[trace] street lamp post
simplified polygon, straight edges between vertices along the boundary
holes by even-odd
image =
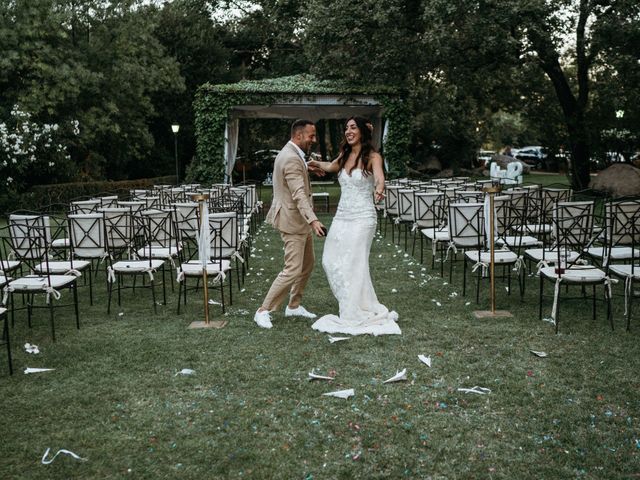
[[[180,126],[179,124],[173,124],[172,123],[171,128],[174,134],[174,153],[175,157],[176,173],[176,184],[180,184],[179,175],[179,163],[178,159],[177,140],[177,136]]]

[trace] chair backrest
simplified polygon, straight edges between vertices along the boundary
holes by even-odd
[[[173,203],[173,209],[174,221],[176,228],[176,233],[178,240],[183,242],[197,239],[199,230],[199,205],[195,202],[188,202],[184,203]]]
[[[141,221],[143,226],[145,239],[144,244],[144,249],[149,249],[148,256],[151,256],[151,248],[169,248],[175,245],[175,233],[174,226],[172,219],[171,211],[152,209],[140,211],[136,217]]]
[[[80,200],[71,202],[69,208],[70,213],[74,214],[79,213],[95,213],[101,206],[101,199],[89,199],[87,200]]]
[[[135,214],[142,210],[146,208],[146,202],[142,200],[132,200],[130,201],[117,201],[115,208],[124,208],[128,210],[132,213]]]
[[[10,246],[17,259],[28,261],[33,260],[33,261],[42,259],[47,251],[51,241],[50,224],[49,216],[37,215],[9,214],[9,221]]]
[[[449,214],[448,218],[449,226],[449,235],[452,243],[458,247],[469,248],[483,248],[485,231],[484,224],[484,203],[450,203],[448,208]]]
[[[582,256],[584,250],[592,238],[593,232],[593,223],[594,201],[573,202],[558,202],[553,209],[552,220],[552,228],[558,255],[557,264],[562,267],[566,266],[570,263],[575,264],[578,259]],[[579,253],[576,259],[572,252]],[[570,262],[567,260],[571,258]]]
[[[99,198],[100,202],[100,207],[103,208],[109,208],[114,207],[117,205],[118,197],[117,195],[110,195],[108,196],[102,196]]]
[[[618,246],[629,245],[634,244],[634,234],[637,229],[640,222],[640,200],[624,200],[622,201],[613,201],[605,203],[604,233],[603,242],[611,248]]]
[[[104,217],[104,213],[91,213],[89,214],[71,214],[68,216],[70,245],[73,256],[80,258],[100,258],[104,256],[106,252]]]
[[[225,256],[227,256],[238,249],[238,244],[239,240],[238,233],[238,217],[236,212],[216,212],[208,214],[211,227],[218,229],[218,233],[214,238],[212,235],[212,254],[217,248],[221,248]]]
[[[443,200],[444,194],[441,192],[431,192],[429,193],[416,193],[414,200],[415,222],[422,228],[437,228],[443,225],[444,221]]]
[[[398,215],[400,219],[404,221],[413,222],[415,218],[414,215],[414,199],[415,191],[412,189],[400,189],[397,191],[398,195]]]
[[[455,203],[478,203],[483,201],[484,197],[484,192],[476,190],[459,190],[455,192]]]
[[[552,219],[553,211],[556,204],[562,202],[570,202],[572,199],[573,191],[569,188],[559,188],[545,187],[541,189],[540,206],[540,223],[550,223]]]
[[[120,257],[124,254],[130,259],[131,251],[134,247],[135,234],[140,231],[137,224],[134,221],[134,213],[131,208],[118,207],[114,208],[103,209],[104,222],[105,228],[105,237],[107,249],[111,257],[115,258]]]
[[[397,216],[399,212],[399,206],[398,191],[403,187],[400,185],[387,185],[386,188],[385,206],[385,210],[388,215]]]

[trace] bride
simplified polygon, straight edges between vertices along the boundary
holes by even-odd
[[[325,242],[322,263],[333,293],[339,303],[339,315],[326,315],[317,320],[311,327],[317,330],[330,333],[344,333],[353,335],[366,334],[380,335],[385,334],[402,334],[396,322],[398,315],[379,303],[373,287],[369,270],[369,254],[376,227],[377,218],[374,205],[374,191],[376,203],[384,198],[384,177],[382,156],[372,147],[371,124],[362,117],[351,117],[346,124],[345,135],[339,156],[332,162],[309,161],[309,166],[319,168],[326,172],[337,172],[341,191],[339,204]]]

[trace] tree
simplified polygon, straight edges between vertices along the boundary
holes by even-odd
[[[619,56],[615,48],[627,43],[613,37],[611,31],[621,27],[626,33],[626,40],[638,37],[639,5],[633,1],[567,0],[558,2],[521,0],[497,1],[462,1],[453,3],[445,0],[430,0],[424,18],[429,29],[427,41],[459,48],[474,45],[466,50],[468,55],[450,55],[442,59],[449,69],[476,64],[487,59],[487,52],[499,53],[500,65],[534,66],[544,72],[554,91],[562,114],[572,156],[571,169],[572,186],[576,189],[586,188],[589,183],[592,113],[590,100],[593,86],[592,76],[596,70],[609,70]],[[565,49],[570,38],[574,41],[573,48]]]

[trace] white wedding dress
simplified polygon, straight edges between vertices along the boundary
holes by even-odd
[[[324,332],[356,335],[363,334],[381,335],[386,334],[402,334],[396,322],[398,315],[379,303],[372,284],[369,268],[369,255],[376,228],[377,218],[373,201],[374,179],[372,174],[364,176],[361,169],[353,169],[350,177],[343,168],[338,177],[341,188],[341,196],[336,214],[330,227],[325,243],[322,262],[330,287],[339,304],[339,315],[324,315],[313,324],[311,328]]]

